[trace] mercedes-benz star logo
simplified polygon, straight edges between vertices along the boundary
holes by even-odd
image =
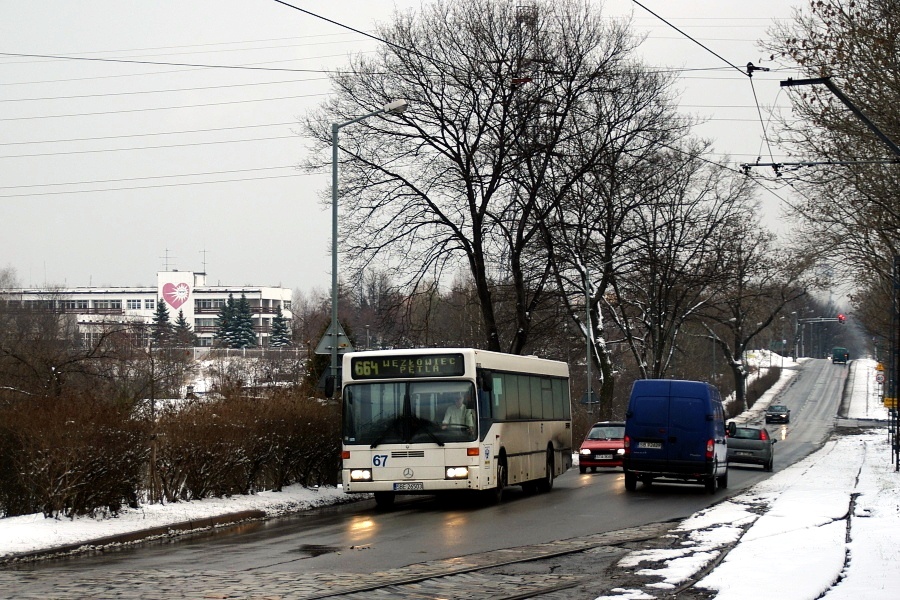
[[[409,468],[405,468],[403,472],[403,474],[404,478],[409,479],[413,478],[414,474],[413,469]]]

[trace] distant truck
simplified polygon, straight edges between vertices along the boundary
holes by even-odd
[[[846,348],[842,347],[834,347],[832,351],[832,363],[834,364],[838,363],[845,364],[847,363],[849,358],[849,354]]]

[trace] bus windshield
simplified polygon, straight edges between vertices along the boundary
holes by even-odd
[[[406,443],[437,443],[475,441],[478,421],[473,395],[474,387],[470,381],[402,381],[354,383],[345,386],[343,392],[342,433],[344,444],[364,444],[374,448],[383,444]]]

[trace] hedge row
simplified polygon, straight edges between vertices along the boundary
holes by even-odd
[[[167,502],[246,493],[298,483],[306,485],[335,485],[339,466],[338,410],[332,405],[286,393],[270,398],[243,398],[212,401],[195,401],[163,406],[121,407],[88,398],[42,398],[0,407],[0,516],[10,516],[42,512],[46,517],[72,516],[119,510],[124,503],[137,508],[142,502]]]

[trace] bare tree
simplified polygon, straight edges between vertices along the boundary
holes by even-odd
[[[417,11],[399,15],[378,34],[390,44],[381,48],[376,58],[357,57],[347,71],[334,78],[337,96],[304,122],[304,131],[324,146],[332,142],[327,122],[344,122],[373,111],[395,98],[407,98],[411,108],[402,116],[381,115],[341,130],[341,200],[344,210],[342,248],[358,269],[374,264],[390,265],[399,285],[414,295],[449,273],[466,271],[474,284],[485,348],[521,353],[529,341],[532,314],[542,306],[552,274],[540,256],[542,222],[548,218],[553,200],[545,195],[550,188],[558,199],[590,171],[597,154],[575,154],[579,136],[592,134],[584,112],[595,103],[599,88],[627,67],[634,44],[623,24],[606,21],[585,1],[539,2],[523,6],[489,0],[462,3],[439,0]],[[565,155],[569,169],[553,169],[558,153]],[[511,306],[509,322],[503,322],[498,302]],[[496,298],[499,283],[509,292],[509,300]]]
[[[659,201],[662,194],[654,177],[662,163],[661,153],[665,147],[678,146],[688,132],[690,121],[677,115],[670,90],[671,80],[666,76],[646,70],[633,61],[608,74],[605,85],[593,88],[589,107],[581,116],[581,133],[569,147],[571,154],[593,156],[583,176],[553,178],[558,190],[547,203],[555,209],[545,231],[548,257],[569,315],[589,343],[593,364],[598,367],[600,386],[599,401],[609,407],[614,392],[613,357],[610,340],[604,335],[605,325],[601,308],[612,293],[617,272],[630,262],[639,231],[636,225],[639,214],[648,206]],[[562,160],[553,165],[560,170],[579,167],[579,163]],[[591,317],[587,323],[586,304]]]
[[[900,253],[900,170],[897,156],[824,85],[808,85],[788,88],[793,107],[790,120],[782,123],[781,143],[802,159],[824,163],[793,174],[785,170],[782,176],[803,194],[793,208],[802,225],[798,238],[806,242],[810,252],[829,262],[837,276],[858,286],[853,301],[871,336],[884,336],[883,315],[890,314],[890,295],[880,292],[891,287],[892,258]],[[897,77],[897,57],[900,52],[900,4],[897,0],[817,0],[773,28],[767,45],[773,57],[791,68],[799,68],[802,77],[829,78],[878,129],[896,144],[900,139],[900,119],[896,107],[900,99],[900,81]]]
[[[605,307],[624,337],[643,377],[663,378],[672,364],[682,327],[721,293],[727,281],[727,275],[722,269],[723,248],[731,246],[730,231],[726,224],[736,219],[751,219],[756,206],[750,195],[752,189],[748,180],[702,159],[702,145],[680,152],[662,152],[649,179],[654,191],[653,200],[634,213],[634,240],[618,263],[613,284],[614,294],[606,296]]]
[[[790,304],[806,294],[807,284],[804,280],[810,269],[809,258],[774,247],[774,236],[760,227],[757,218],[735,218],[723,224],[724,239],[729,241],[722,251],[720,268],[726,278],[726,286],[715,300],[706,304],[700,316],[709,340],[719,346],[734,377],[736,400],[742,410],[747,410],[746,383],[749,373],[744,362],[744,354],[752,340],[771,326]]]

